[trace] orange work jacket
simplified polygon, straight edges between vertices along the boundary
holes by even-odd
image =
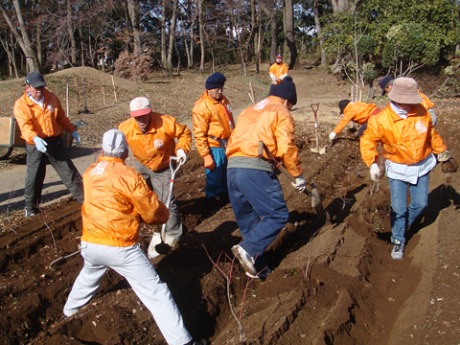
[[[275,78],[279,78],[284,79],[284,77],[288,75],[288,67],[286,64],[282,63],[279,64],[275,63],[271,65],[269,70],[269,74],[272,80],[272,84],[278,84],[282,81],[280,80],[276,82],[274,80]]]
[[[430,116],[426,109],[420,104],[414,105],[410,110],[406,119],[401,119],[391,108],[390,104],[378,114],[369,118],[367,130],[364,133],[360,140],[360,149],[362,157],[368,168],[373,163],[378,161],[377,143],[381,141],[383,148],[382,155],[387,159],[393,162],[401,164],[412,165],[424,160],[432,151],[435,155],[448,149],[440,136],[432,125],[432,121]]]
[[[258,157],[258,149],[259,141],[263,141],[269,150],[273,157],[282,162],[291,175],[296,177],[303,173],[303,169],[300,165],[300,161],[297,147],[294,143],[295,138],[294,125],[294,120],[285,105],[283,105],[281,99],[275,96],[269,96],[269,97],[246,109],[239,115],[237,125],[230,137],[226,152],[228,158],[240,156],[253,157]]]
[[[70,133],[76,130],[76,126],[72,124],[66,115],[57,96],[45,89],[44,98],[43,109],[29,98],[26,91],[23,96],[16,101],[14,107],[14,114],[21,132],[21,137],[30,145],[34,145],[33,139],[37,136],[43,139],[49,137],[59,136],[64,130]]]
[[[149,128],[145,134],[140,130],[134,118],[130,118],[119,125],[119,130],[125,134],[127,142],[133,154],[138,161],[153,171],[157,171],[169,167],[170,156],[176,156],[177,150],[182,149],[187,153],[191,150],[191,132],[186,125],[177,124],[175,118],[171,116],[152,112],[150,115],[151,118]],[[175,141],[176,137],[178,141],[176,145]]]
[[[417,91],[418,93],[422,98],[423,99],[422,103],[421,103],[424,108],[428,110],[429,109],[433,107],[434,107],[435,104],[432,102],[430,100],[427,96],[418,90]]]
[[[231,107],[228,99],[223,96],[222,97],[221,101],[215,100],[209,96],[206,90],[195,104],[192,111],[193,127],[195,141],[198,153],[203,157],[211,153],[210,152],[209,147],[221,147],[220,143],[211,137],[221,139],[228,139],[235,124]]]
[[[96,163],[91,165],[86,171],[83,176],[84,194],[85,198],[82,207],[82,241],[110,246],[122,247],[136,244],[138,239],[138,229],[141,219],[148,224],[163,224],[169,219],[169,212],[165,205],[159,201],[157,195],[150,190],[143,177],[132,167],[127,167],[122,159],[106,156],[101,156]]]
[[[359,101],[354,101],[356,102],[351,102],[345,107],[342,120],[339,122],[333,131],[338,134],[344,129],[347,124],[351,121],[357,122],[358,124],[363,125],[367,121],[369,117],[376,114],[380,111],[375,104],[371,103],[367,104]]]

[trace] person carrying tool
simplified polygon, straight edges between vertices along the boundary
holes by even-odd
[[[417,219],[428,204],[428,193],[429,173],[436,164],[435,153],[439,162],[449,160],[451,155],[443,141],[433,126],[427,110],[421,104],[423,100],[417,90],[417,82],[411,78],[402,77],[394,80],[393,89],[388,93],[391,103],[377,115],[371,117],[368,122],[368,127],[360,141],[360,149],[363,160],[370,169],[370,175],[373,181],[379,181],[380,173],[380,168],[378,164],[379,157],[376,145],[381,141],[383,148],[382,156],[386,158],[385,165],[385,171],[389,181],[391,196],[391,209],[390,214],[391,220],[393,249],[391,254],[392,258],[398,260],[403,258],[404,254],[406,229]],[[411,203],[407,207],[407,191],[409,187],[411,195]]]
[[[435,126],[437,122],[437,117],[433,108],[436,105],[432,102],[431,102],[429,98],[419,90],[417,90],[418,94],[422,97],[423,100],[421,104],[427,111],[428,109],[429,114],[431,117],[433,126]],[[382,90],[382,96],[386,94],[384,93],[389,93],[392,89],[394,80],[393,77],[387,75],[379,80],[378,84],[379,86]]]
[[[161,202],[166,202],[169,194],[169,186],[171,178],[171,171],[169,167],[170,156],[177,156],[183,165],[187,160],[187,154],[191,147],[191,132],[186,125],[178,124],[174,117],[153,112],[149,100],[144,97],[136,97],[130,103],[130,118],[119,125],[119,129],[125,134],[127,142],[134,156],[137,160],[134,165],[136,169],[144,178],[149,186],[158,196]],[[164,242],[172,247],[176,244],[183,232],[179,211],[173,195],[171,195],[169,210],[170,216],[167,222]],[[155,233],[153,240],[161,244],[161,236]]]
[[[294,187],[300,191],[305,191],[306,185],[295,142],[294,121],[289,110],[297,103],[296,87],[289,75],[279,84],[275,86],[272,95],[256,104],[246,109],[239,115],[237,125],[230,137],[227,148],[228,166],[227,174],[229,195],[234,214],[243,238],[241,243],[232,247],[232,251],[248,275],[252,277],[264,277],[272,271],[266,266],[264,251],[276,237],[288,220],[289,214],[283,195],[281,187],[271,163],[259,158],[259,140],[263,142],[273,157],[282,162],[286,168],[295,178]]]
[[[343,114],[343,118],[337,125],[333,131],[329,134],[329,138],[331,141],[335,139],[337,135],[344,129],[347,124],[351,121],[357,122],[361,126],[358,131],[358,139],[362,136],[367,127],[367,122],[369,117],[378,114],[380,110],[375,104],[371,103],[367,104],[359,101],[351,102],[348,100],[341,100],[338,104],[340,110],[340,114]]]
[[[269,73],[270,77],[272,81],[272,84],[276,85],[280,83],[287,75],[288,77],[288,66],[282,62],[283,56],[279,53],[276,57],[276,62],[270,66]]]
[[[192,110],[193,128],[197,150],[201,157],[203,157],[206,176],[206,188],[205,186],[206,197],[211,207],[217,208],[219,205],[215,202],[228,203],[227,176],[227,158],[225,154],[228,139],[235,126],[232,109],[228,100],[223,94],[223,90],[226,79],[221,73],[217,72],[207,78],[205,86],[206,90],[196,102]]]
[[[16,101],[14,107],[14,114],[21,132],[21,137],[26,141],[27,161],[27,170],[25,184],[25,217],[30,217],[39,213],[38,205],[40,204],[43,185],[46,173],[46,164],[47,158],[67,188],[79,203],[83,203],[84,196],[81,176],[69,156],[63,142],[62,134],[64,130],[72,134],[76,145],[80,144],[81,139],[74,124],[72,124],[66,115],[57,96],[46,89],[47,85],[42,74],[33,72],[26,76],[25,82],[26,90],[23,96]]]
[[[64,318],[68,318],[89,302],[96,293],[108,268],[110,268],[124,277],[145,306],[149,309],[168,344],[182,345],[194,343],[184,324],[180,313],[167,285],[161,281],[156,271],[137,242],[140,219],[149,224],[160,224],[166,222],[169,216],[168,209],[151,190],[141,175],[132,167],[126,166],[124,162],[128,155],[128,147],[125,136],[122,132],[116,129],[112,129],[103,134],[102,153],[97,162],[88,167],[83,177],[85,198],[82,208],[82,226],[81,249],[84,265],[73,286],[63,310]]]

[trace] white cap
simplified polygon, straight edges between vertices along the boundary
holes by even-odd
[[[117,129],[112,129],[104,133],[103,138],[102,148],[104,152],[109,153],[117,154],[122,153],[128,148],[126,140],[124,133]]]
[[[150,113],[151,111],[151,107],[150,103],[148,99],[144,97],[138,97],[133,99],[130,103],[130,116],[132,117],[136,117],[146,115]]]

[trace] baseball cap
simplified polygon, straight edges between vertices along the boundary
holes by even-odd
[[[378,83],[379,86],[382,90],[382,96],[386,93],[385,88],[389,85],[387,84],[392,84],[394,79],[390,76],[389,75],[380,79]]]
[[[133,99],[130,103],[130,116],[132,117],[136,117],[146,115],[150,113],[152,111],[150,103],[148,99],[144,97],[138,97]]]
[[[47,86],[47,85],[42,74],[35,72],[30,72],[26,77],[25,81],[27,85],[31,85],[32,87],[37,88],[43,86]]]
[[[124,133],[117,129],[112,129],[104,133],[103,137],[102,148],[105,153],[109,153],[116,154],[122,153],[128,148],[126,140]]]

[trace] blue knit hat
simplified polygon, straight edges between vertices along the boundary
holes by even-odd
[[[386,93],[385,88],[389,85],[387,84],[392,84],[394,80],[393,77],[392,77],[388,75],[380,79],[380,81],[378,83],[379,86],[382,90],[382,96]]]
[[[208,90],[216,88],[223,86],[226,80],[225,76],[222,74],[218,72],[216,72],[209,77],[208,77],[206,81],[205,88]]]
[[[297,103],[297,98],[296,89],[295,85],[291,76],[286,76],[279,84],[275,85],[273,85],[271,92],[270,90],[270,95],[276,96],[287,100],[294,105]]]

